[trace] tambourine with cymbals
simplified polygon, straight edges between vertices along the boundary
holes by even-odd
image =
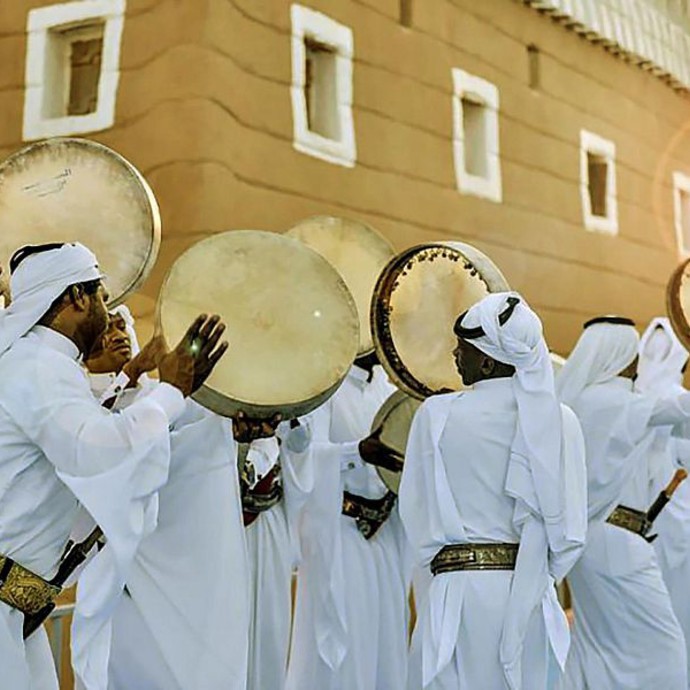
[[[690,350],[690,258],[684,261],[674,270],[667,284],[666,297],[666,304],[668,317],[675,333],[685,348]]]
[[[461,390],[463,385],[455,364],[453,353],[456,343],[453,326],[458,316],[490,293],[510,290],[508,283],[496,265],[484,254],[473,246],[458,242],[435,242],[415,246],[403,252],[390,261],[381,273],[374,291],[371,308],[371,325],[377,354],[384,368],[395,385],[409,395],[422,399],[437,393]]]

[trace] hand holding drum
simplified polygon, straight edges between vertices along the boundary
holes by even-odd
[[[192,324],[176,348],[162,357],[158,367],[161,382],[169,383],[180,390],[187,397],[199,389],[210,375],[216,365],[228,348],[228,343],[224,341],[218,345],[221,336],[225,330],[225,324],[220,321],[220,316],[216,315],[208,316],[204,314],[199,316]]]

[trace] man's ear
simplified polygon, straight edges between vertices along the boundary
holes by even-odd
[[[83,285],[78,284],[76,285],[72,285],[69,290],[69,298],[72,305],[76,311],[87,311],[88,307],[88,302],[86,293],[84,289]]]

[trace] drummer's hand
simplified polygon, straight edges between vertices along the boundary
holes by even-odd
[[[131,385],[135,385],[143,374],[148,373],[157,369],[162,358],[169,352],[163,335],[154,335],[151,339],[123,368],[124,373],[129,377]]]
[[[193,323],[176,348],[162,357],[159,364],[159,370],[160,380],[176,387],[186,396],[190,395],[202,385],[211,373],[213,369],[228,348],[228,342],[218,344],[225,327],[218,315],[211,316],[201,315]]]
[[[372,465],[381,467],[396,472],[402,471],[403,467],[404,456],[380,440],[383,427],[379,427],[359,443],[359,451],[360,455],[364,461]]]
[[[274,436],[277,428],[282,420],[282,415],[277,414],[268,419],[259,419],[249,418],[244,412],[240,411],[232,420],[233,435],[236,441],[240,443],[250,443],[255,440],[261,438],[268,438]]]

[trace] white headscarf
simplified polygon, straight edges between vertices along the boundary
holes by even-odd
[[[562,517],[563,503],[560,493],[559,463],[554,460],[561,454],[561,412],[555,393],[553,370],[540,319],[517,293],[495,293],[485,298],[467,312],[461,323],[462,329],[481,328],[485,335],[467,340],[484,353],[497,360],[515,367],[516,373],[513,378],[513,386],[518,407],[518,424],[511,451],[529,460],[542,515],[546,524]],[[508,308],[509,300],[518,300],[514,310],[503,326],[498,317]]]
[[[84,246],[78,243],[69,243],[59,248],[31,255],[22,261],[12,274],[10,280],[11,304],[7,309],[0,311],[0,356],[39,322],[55,300],[71,285],[103,278],[95,255]]]
[[[633,325],[606,323],[595,323],[586,328],[580,337],[573,351],[558,375],[556,386],[560,400],[568,405],[572,405],[586,388],[592,385],[604,383],[614,378],[633,362],[638,352],[639,336]]]
[[[682,384],[682,371],[683,367],[690,356],[675,334],[668,318],[658,317],[652,320],[642,336],[639,345],[640,359],[636,384],[636,389],[644,393],[657,393],[668,394],[669,390]]]
[[[140,351],[140,347],[135,329],[135,322],[130,310],[126,305],[120,305],[110,312],[119,315],[124,319],[126,326],[126,331],[130,341],[132,356],[136,356]]]

